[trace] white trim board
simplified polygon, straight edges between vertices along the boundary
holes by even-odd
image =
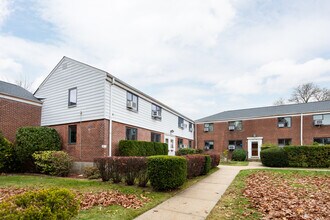
[[[10,96],[5,96],[7,95],[0,94],[0,98],[2,98],[15,101],[28,104],[38,106],[42,106],[42,104],[41,103],[37,103],[35,102],[22,99]]]

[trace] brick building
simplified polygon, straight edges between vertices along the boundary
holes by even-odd
[[[248,151],[248,158],[259,158],[261,145],[267,143],[277,144],[281,146],[286,145],[310,145],[316,142],[323,144],[330,144],[330,101],[325,101],[321,102],[316,102],[275,106],[227,111],[223,112],[200,119],[196,121],[196,141],[198,147],[212,150],[218,152],[222,152],[227,149],[237,149],[242,148]]]
[[[6,82],[0,81],[0,130],[6,138],[12,142],[14,141],[17,129],[24,126],[40,126],[41,116],[41,109],[42,103],[38,99],[33,96],[33,94],[19,86]]]
[[[129,85],[107,72],[64,56],[35,92],[35,96],[43,100],[41,125],[55,128],[61,136],[63,148],[78,162],[92,162],[95,157],[118,155],[118,144],[120,140],[139,140],[169,143],[169,154],[174,155],[177,149],[183,147],[193,147],[194,133],[194,121],[146,94]]]

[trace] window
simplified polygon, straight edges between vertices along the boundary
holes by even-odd
[[[151,142],[160,142],[161,136],[160,134],[156,133],[151,133]]]
[[[242,149],[243,148],[243,144],[242,140],[229,140],[228,144],[230,145],[234,145],[235,147],[235,149]]]
[[[188,143],[188,148],[192,148],[192,141],[190,139]]]
[[[193,132],[193,125],[190,121],[189,123],[189,131],[192,132]]]
[[[214,141],[212,140],[208,140],[210,141],[205,141],[204,149],[207,150],[214,149]]]
[[[232,121],[228,122],[228,129],[231,130],[242,130],[242,121]]]
[[[279,117],[278,120],[278,127],[281,128],[287,127],[291,127],[291,117]]]
[[[127,127],[126,130],[126,140],[137,140],[137,129],[135,128],[131,128]]]
[[[205,123],[204,126],[204,132],[210,132],[214,130],[213,125],[213,123]]]
[[[178,126],[180,129],[184,129],[184,119],[180,117],[178,117]]]
[[[77,126],[75,125],[69,125],[68,128],[68,140],[69,144],[76,144],[77,136]]]
[[[153,104],[152,103],[151,114],[153,119],[157,120],[161,120],[161,118],[162,108],[160,106]]]
[[[330,137],[326,137],[328,138],[314,138],[314,142],[319,144],[322,145],[330,145]]]
[[[138,96],[134,94],[130,93],[132,92],[127,92],[127,109],[134,111],[138,111]]]
[[[183,139],[179,138],[178,139],[178,147],[180,148],[184,148],[183,141]]]
[[[313,115],[313,119],[314,121],[319,120],[320,120],[323,122],[320,124],[325,125],[330,125],[330,114],[322,114],[320,115]]]
[[[68,96],[69,94],[68,101],[68,106],[71,107],[75,107],[77,104],[77,88],[71,88],[70,90],[69,88]]]
[[[291,139],[278,139],[278,146],[281,147],[288,145],[291,145]]]

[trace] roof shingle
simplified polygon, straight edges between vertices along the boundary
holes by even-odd
[[[31,93],[25,89],[17,85],[12,84],[7,82],[1,81],[0,82],[0,93],[3,94],[19,98],[23,99],[40,103],[40,100],[39,100]]]
[[[330,112],[330,101],[322,101],[318,102],[314,102],[295,104],[272,106],[254,108],[235,110],[226,111],[196,120],[197,123],[200,122],[225,121],[253,118],[262,117],[282,115],[298,114],[305,113],[312,113],[328,111]]]

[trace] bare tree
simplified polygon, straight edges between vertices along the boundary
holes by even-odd
[[[313,98],[317,98],[316,97],[320,92],[320,88],[316,85],[313,83],[305,83],[307,84],[302,84],[296,87],[293,91],[291,97],[288,101],[290,102],[301,103],[306,103],[313,100]]]
[[[324,88],[323,89],[319,89],[321,90],[316,94],[315,95],[315,99],[318,101],[326,101],[330,100],[330,89]]]
[[[31,92],[33,91],[31,91],[32,89],[32,85],[33,83],[29,81],[28,81],[26,77],[24,79],[21,77],[20,79],[15,81],[15,84]]]
[[[282,97],[280,98],[273,103],[273,105],[277,106],[280,105],[284,105],[285,103],[285,99]]]

